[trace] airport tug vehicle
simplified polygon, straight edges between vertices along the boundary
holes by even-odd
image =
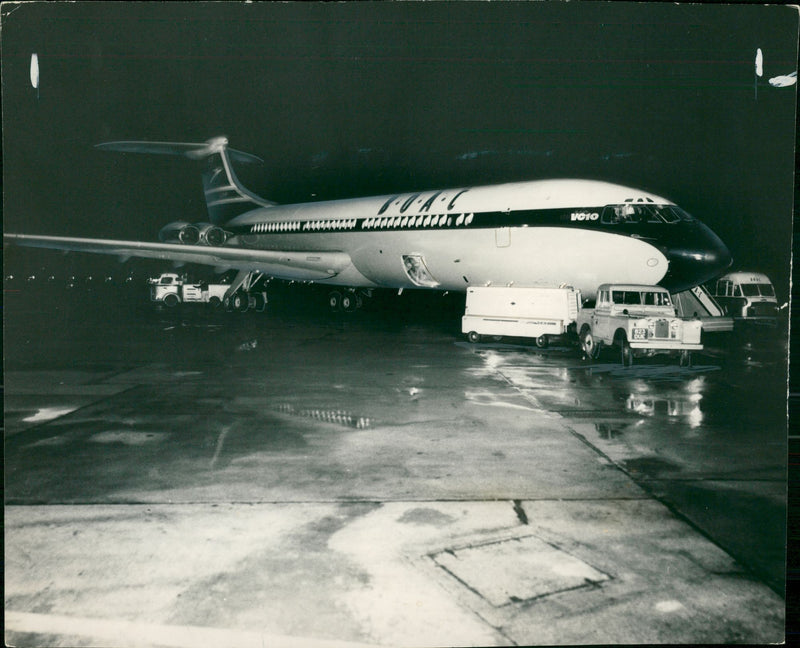
[[[227,284],[208,284],[204,282],[191,283],[186,278],[175,273],[163,273],[158,277],[149,279],[151,301],[161,303],[168,307],[174,307],[181,303],[208,303],[214,306],[221,306],[226,293],[231,286]]]
[[[552,337],[566,334],[569,326],[575,322],[580,306],[580,292],[571,286],[551,287],[520,287],[486,286],[482,287],[471,287],[467,289],[465,314],[462,319],[462,330],[470,342],[477,343],[483,335],[533,338],[538,347],[545,348]]]
[[[596,358],[603,346],[616,347],[624,367],[632,364],[634,355],[653,355],[661,353],[678,354],[680,358],[680,365],[691,365],[691,351],[702,350],[701,338],[702,324],[699,318],[685,319],[678,317],[668,291],[658,286],[627,284],[601,284],[598,289],[595,308],[585,308],[579,311],[576,324],[581,346],[587,358]]]

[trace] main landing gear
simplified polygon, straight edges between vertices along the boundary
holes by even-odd
[[[363,305],[365,299],[371,296],[370,290],[356,289],[351,288],[342,290],[334,290],[328,293],[328,306],[332,312],[338,312],[342,311],[350,313],[359,310]]]
[[[227,311],[244,312],[251,310],[263,313],[268,302],[266,289],[263,280],[263,273],[252,271],[239,271],[223,299],[223,305]]]

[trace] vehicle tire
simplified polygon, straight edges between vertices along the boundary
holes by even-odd
[[[629,343],[626,337],[623,336],[619,338],[619,343],[621,358],[621,364],[625,367],[630,367],[633,363],[633,353]]]
[[[218,309],[222,306],[222,302],[219,297],[215,296],[211,296],[209,300],[209,305],[214,309]]]
[[[543,334],[539,336],[535,339],[535,343],[538,348],[547,348],[549,345],[549,340],[548,336]]]
[[[476,343],[480,341],[481,337],[478,333],[474,331],[470,331],[467,335],[467,338],[470,343]]]
[[[587,358],[593,359],[596,358],[599,352],[599,346],[594,339],[590,328],[587,327],[582,330],[580,338],[582,349]]]
[[[163,300],[164,305],[170,308],[177,306],[180,302],[179,298],[175,293],[170,293],[165,296]]]
[[[340,311],[342,308],[342,294],[338,291],[331,291],[328,295],[328,302],[330,310],[334,312]]]
[[[690,350],[682,350],[680,353],[679,363],[681,367],[692,367],[692,355]]]

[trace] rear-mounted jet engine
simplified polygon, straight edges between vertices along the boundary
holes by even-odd
[[[162,242],[176,242],[188,245],[194,245],[198,244],[212,246],[219,246],[224,244],[227,238],[225,231],[221,228],[209,223],[201,223],[193,224],[182,221],[176,221],[165,226],[159,233],[159,240]]]

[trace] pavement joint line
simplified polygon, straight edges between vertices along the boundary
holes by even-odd
[[[142,384],[134,384],[110,395],[104,395],[83,405],[52,419],[38,423],[11,433],[7,431],[5,433],[8,437],[23,434],[27,434],[31,432],[47,426],[66,417],[80,412],[90,407],[98,404],[115,397],[123,395],[131,391],[142,387]]]
[[[436,562],[433,553],[427,557],[434,563],[436,569],[440,570],[453,579],[488,606],[492,606],[491,602],[486,599],[480,592],[446,567]],[[478,610],[474,609],[475,606],[467,606],[468,610],[507,641],[509,646],[517,645],[508,633],[504,631],[503,626],[493,621],[485,614]]]
[[[91,618],[21,612],[5,610],[5,630],[9,632],[88,637],[105,642],[112,641],[114,646],[137,648],[144,646],[154,646],[176,648],[195,648],[199,646],[213,646],[217,648],[262,648],[266,646],[273,648],[377,648],[377,645],[338,640],[282,635],[260,632],[197,626],[185,626],[147,623],[120,619]]]
[[[574,436],[582,441],[590,448],[607,459],[614,466],[624,474],[644,493],[646,498],[659,502],[677,519],[683,522],[709,542],[730,556],[742,569],[745,573],[749,574],[759,582],[763,583],[776,594],[785,600],[786,592],[768,578],[766,578],[751,567],[745,561],[740,560],[736,552],[718,541],[681,511],[667,499],[655,493],[649,486],[655,482],[664,481],[659,479],[645,478],[640,479],[633,476],[631,472],[617,462],[611,459],[584,436],[572,428],[568,428]],[[700,481],[696,479],[686,481]],[[713,480],[717,481],[728,481],[726,480]]]
[[[126,373],[153,366],[156,363],[146,363],[148,364],[130,366],[110,372],[110,373],[102,378],[99,382],[105,383],[109,380]]]

